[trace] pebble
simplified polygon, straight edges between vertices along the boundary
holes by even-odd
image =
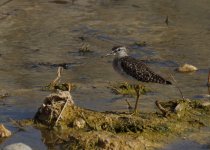
[[[174,110],[176,113],[181,112],[184,108],[184,104],[183,103],[179,103],[175,108]]]
[[[206,101],[201,104],[201,105],[205,107],[206,107],[210,106],[210,102],[208,101]]]
[[[2,149],[4,150],[32,150],[32,148],[27,145],[23,143],[13,143],[15,144],[7,145],[7,146]]]
[[[85,120],[82,119],[82,118],[78,118],[74,120],[73,125],[75,127],[81,129],[79,128],[84,128],[86,124]]]
[[[198,69],[198,68],[192,65],[188,64],[184,64],[184,65],[179,67],[179,68],[176,69],[176,71],[180,72],[184,72],[182,73],[187,72],[191,72],[199,70]]]
[[[11,136],[11,131],[9,131],[9,130],[5,128],[3,124],[0,124],[0,138],[3,138]]]

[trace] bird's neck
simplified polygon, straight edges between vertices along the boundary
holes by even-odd
[[[125,52],[121,52],[115,57],[120,58],[124,57],[129,55]]]

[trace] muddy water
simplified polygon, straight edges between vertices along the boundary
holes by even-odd
[[[76,84],[77,88],[72,94],[76,103],[80,106],[100,111],[111,110],[124,111],[128,108],[122,97],[114,95],[106,88],[110,82],[123,81],[121,77],[113,71],[111,64],[112,58],[100,58],[114,45],[124,45],[128,47],[131,55],[139,59],[147,60],[148,63],[154,70],[170,80],[169,73],[173,74],[177,81],[185,97],[190,98],[202,98],[207,92],[206,81],[207,83],[207,75],[210,62],[210,26],[210,2],[207,0],[200,1],[162,0],[157,1],[153,0],[142,1],[136,0],[124,0],[120,1],[116,0],[94,0],[58,1],[36,0],[14,0],[12,1],[0,0],[0,88],[8,91],[10,95],[9,97],[0,101],[0,120],[10,125],[12,130],[16,130],[11,125],[7,123],[8,118],[19,119],[32,117],[41,103],[44,97],[50,93],[39,90],[42,86],[47,84],[55,78],[57,68],[55,64],[68,63],[68,67],[62,75],[63,81],[70,81]],[[149,84],[149,86],[154,91],[142,97],[140,108],[143,111],[155,111],[154,101],[158,99],[162,100],[180,97],[179,93],[174,86],[166,86]],[[200,70],[194,73],[182,74],[174,72],[174,69],[184,63],[188,63],[197,66]],[[18,134],[27,143],[33,147],[37,147],[33,140],[42,142],[38,131],[29,129],[32,132],[31,139],[27,139]],[[78,53],[78,49],[85,43],[88,44],[92,52],[85,54]],[[146,41],[146,47],[133,45],[133,43]],[[6,144],[19,139],[15,136],[4,143]],[[168,15],[168,25],[164,22]],[[44,143],[42,148],[45,148]],[[132,99],[129,100],[134,103]]]

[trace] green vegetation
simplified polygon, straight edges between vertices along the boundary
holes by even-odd
[[[63,94],[61,90],[56,94],[54,93],[50,95],[44,100],[44,104],[40,107],[35,117],[36,122],[35,126],[40,127],[41,122],[41,129],[44,129],[42,133],[46,137],[51,136],[51,138],[47,138],[45,142],[47,144],[54,142],[57,144],[62,144],[62,147],[73,149],[97,149],[102,148],[107,149],[111,148],[116,149],[126,148],[135,149],[152,149],[164,147],[164,143],[174,139],[175,137],[180,136],[189,131],[194,131],[203,127],[210,127],[210,106],[208,103],[201,101],[179,100],[164,102],[158,102],[162,109],[167,112],[167,116],[163,112],[159,113],[140,113],[136,115],[132,115],[128,113],[106,112],[98,112],[81,108],[75,105],[70,95],[65,91]],[[50,134],[46,132],[46,128],[50,129]],[[62,116],[60,120],[58,120],[58,116]],[[63,109],[65,104],[67,106]]]
[[[119,83],[111,84],[109,87],[113,93],[122,95],[126,95],[134,97],[136,97],[136,93],[135,89],[137,85],[131,84],[126,83],[128,82],[122,82],[124,83]],[[148,89],[143,85],[138,85],[140,88],[140,94],[145,95],[143,94],[147,94],[145,93],[151,91]]]

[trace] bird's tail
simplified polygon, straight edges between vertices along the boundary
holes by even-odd
[[[152,79],[151,83],[152,82],[163,84],[171,85],[172,83],[169,81],[165,79],[159,75],[158,74],[154,74],[154,76],[150,79]]]

